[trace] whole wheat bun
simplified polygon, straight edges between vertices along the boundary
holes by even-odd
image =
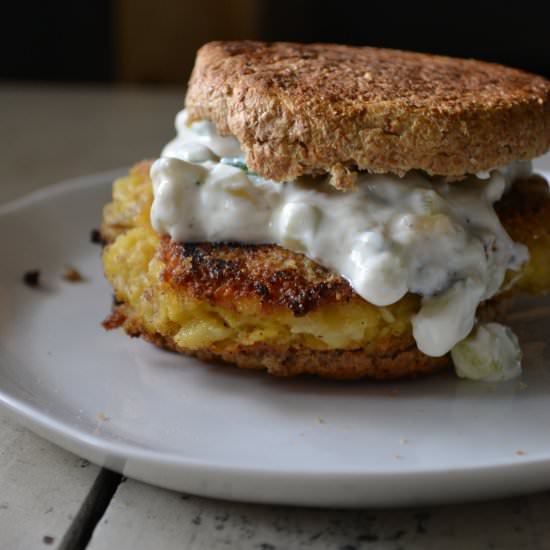
[[[550,82],[544,78],[495,64],[394,50],[321,44],[264,43],[246,42],[211,42],[199,50],[187,93],[186,104],[191,121],[206,119],[212,121],[222,135],[234,134],[240,142],[250,169],[262,176],[279,181],[291,180],[301,175],[330,173],[333,186],[342,189],[352,188],[358,170],[402,175],[410,170],[421,169],[429,174],[459,179],[470,173],[488,170],[515,160],[527,160],[544,153],[550,147]]]

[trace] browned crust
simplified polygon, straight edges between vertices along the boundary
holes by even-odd
[[[284,308],[289,310],[296,316],[302,316],[327,304],[345,303],[362,300],[352,289],[347,281],[304,256],[274,245],[246,245],[235,243],[179,243],[171,241],[168,236],[161,239],[160,256],[166,267],[163,273],[165,282],[180,292],[213,305],[229,309],[244,301],[254,300],[260,304],[262,314],[268,314],[274,310]]]
[[[375,353],[361,349],[355,350],[328,350],[296,349],[286,346],[263,343],[257,343],[253,345],[237,345],[217,352],[214,347],[195,350],[190,350],[177,345],[171,337],[145,330],[138,317],[134,317],[131,307],[125,304],[114,305],[111,315],[104,322],[105,328],[110,329],[121,327],[132,337],[140,337],[160,347],[198,358],[205,361],[221,361],[233,364],[241,368],[266,370],[270,374],[283,377],[305,374],[316,375],[326,378],[344,380],[354,380],[365,378],[384,380],[414,377],[442,370],[451,364],[449,356],[437,357],[429,357],[419,351],[409,335],[395,341],[394,345],[385,350]]]
[[[495,64],[392,50],[332,45],[246,42],[212,42],[200,48],[185,100],[191,120],[206,119],[213,121],[221,133],[235,135],[243,147],[249,167],[260,175],[280,181],[293,179],[304,174],[330,173],[335,187],[348,188],[354,185],[357,170],[403,174],[412,169],[421,169],[430,174],[456,178],[520,159],[529,159],[544,153],[550,145],[550,82],[543,78]]]

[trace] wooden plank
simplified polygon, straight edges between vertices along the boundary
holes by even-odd
[[[506,550],[525,548],[550,549],[550,525],[548,521],[550,493],[493,502],[418,509],[373,511],[325,510],[240,504],[182,495],[128,480],[120,485],[104,517],[93,534],[89,550],[130,549],[139,548],[143,550],[174,549],[212,550],[232,548],[243,550],[290,550],[303,548],[353,550],[372,548],[379,550],[415,549],[432,550],[455,550],[496,548]]]
[[[98,478],[100,469],[86,461],[59,448],[19,426],[0,411],[0,549],[60,548],[67,547],[64,542],[78,535],[74,530],[73,521],[79,516],[82,506]]]

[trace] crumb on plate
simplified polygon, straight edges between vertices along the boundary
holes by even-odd
[[[84,281],[84,278],[80,272],[76,269],[72,267],[68,266],[67,266],[63,275],[63,279],[71,283],[80,282]]]

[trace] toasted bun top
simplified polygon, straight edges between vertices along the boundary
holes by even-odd
[[[306,174],[331,173],[333,186],[344,189],[354,185],[357,170],[401,174],[413,169],[421,169],[430,174],[459,179],[469,173],[488,170],[515,160],[527,160],[543,153],[550,147],[550,82],[544,78],[495,64],[394,50],[324,44],[263,43],[247,42],[212,42],[200,48],[189,85],[186,102],[191,120],[208,119],[215,123],[220,133],[235,135],[241,144],[250,168],[264,177],[282,181]]]

